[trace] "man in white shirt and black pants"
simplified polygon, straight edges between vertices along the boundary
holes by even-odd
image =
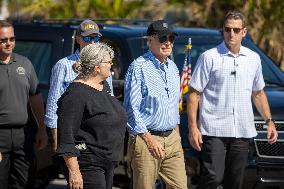
[[[268,143],[273,144],[277,139],[277,132],[270,111],[267,99],[263,89],[265,85],[262,73],[261,61],[258,54],[241,45],[242,38],[247,34],[245,19],[242,13],[235,11],[230,11],[225,17],[223,25],[224,34],[224,41],[218,46],[207,51],[200,56],[190,82],[190,93],[188,99],[189,137],[190,143],[196,150],[201,151],[202,167],[201,174],[201,178],[197,189],[215,189],[222,185],[226,189],[241,189],[244,170],[248,159],[249,139],[257,135],[254,124],[254,118],[251,99],[253,99],[255,105],[268,126],[267,131],[267,135]],[[199,126],[197,123],[197,111],[199,105]]]

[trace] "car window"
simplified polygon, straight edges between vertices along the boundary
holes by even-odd
[[[193,70],[194,68],[194,67],[200,54],[209,49],[212,48],[218,44],[221,43],[222,39],[221,37],[207,36],[208,37],[198,36],[191,36],[192,47],[191,52],[191,62]],[[175,40],[172,59],[176,64],[179,69],[180,73],[182,71],[185,57],[185,47],[187,44],[189,36],[178,36]]]
[[[258,53],[261,59],[262,64],[262,68],[264,79],[267,85],[283,85],[284,78],[284,74],[269,57],[262,52],[252,41],[248,40],[243,40],[243,45],[249,48]]]
[[[129,48],[131,51],[131,56],[133,56],[129,59],[132,61],[142,55],[148,51],[147,41],[147,37],[145,36],[143,37],[132,37],[127,39],[127,42],[130,48]]]
[[[33,64],[39,80],[41,84],[47,84],[49,83],[50,73],[52,66],[51,56],[52,48],[52,44],[49,42],[28,41],[25,41],[17,40],[16,45],[14,52],[27,57],[32,63]]]

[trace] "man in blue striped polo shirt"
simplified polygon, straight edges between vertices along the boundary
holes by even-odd
[[[265,84],[263,79],[261,63],[259,55],[251,50],[241,45],[241,41],[246,34],[246,24],[244,15],[238,11],[230,11],[225,17],[223,25],[223,31],[224,41],[216,47],[207,51],[200,56],[198,60],[190,82],[190,94],[188,99],[189,139],[192,146],[197,150],[201,152],[203,166],[201,173],[201,178],[197,189],[215,189],[222,185],[226,189],[241,189],[244,170],[248,159],[249,139],[257,135],[254,123],[254,119],[251,99],[253,99],[255,105],[267,124],[267,141],[271,144],[277,141],[277,132],[273,121],[271,117],[270,111],[266,96],[263,90]],[[197,111],[199,105],[199,126],[197,120]]]
[[[174,62],[168,58],[172,51],[174,39],[177,34],[172,31],[168,24],[164,20],[153,21],[148,28],[147,33],[147,41],[149,48],[148,52],[134,60],[128,69],[125,79],[125,93],[124,104],[128,114],[128,130],[130,134],[128,153],[129,162],[133,172],[133,188],[138,189],[152,188],[158,176],[166,183],[167,188],[182,189],[187,188],[187,181],[184,162],[183,152],[178,129],[179,119],[179,112],[178,108],[180,79],[178,70]]]
[[[77,74],[73,71],[72,66],[79,59],[80,55],[80,50],[89,44],[98,42],[100,37],[103,35],[99,32],[99,28],[97,24],[91,20],[85,19],[79,26],[76,33],[76,42],[80,45],[80,49],[78,49],[72,54],[58,61],[54,66],[52,70],[50,81],[50,87],[46,107],[46,112],[44,122],[47,127],[51,128],[51,130],[53,141],[53,148],[55,152],[57,145],[57,113],[56,115],[57,107],[57,102],[60,97],[64,92],[72,81],[76,78]],[[110,92],[113,96],[112,84],[112,80],[111,75],[107,80],[111,90]]]

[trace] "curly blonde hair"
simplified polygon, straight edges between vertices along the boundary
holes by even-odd
[[[80,77],[84,78],[88,76],[92,73],[93,73],[94,67],[99,65],[103,62],[104,58],[104,57],[109,55],[112,60],[114,57],[114,52],[111,47],[104,43],[97,42],[99,43],[90,44],[86,46],[81,50],[80,55],[80,59],[76,62],[74,63],[72,67],[75,73],[79,74]]]

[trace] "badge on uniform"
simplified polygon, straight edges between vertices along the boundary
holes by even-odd
[[[25,69],[22,67],[18,67],[16,70],[16,72],[20,75],[24,75],[25,73]]]

